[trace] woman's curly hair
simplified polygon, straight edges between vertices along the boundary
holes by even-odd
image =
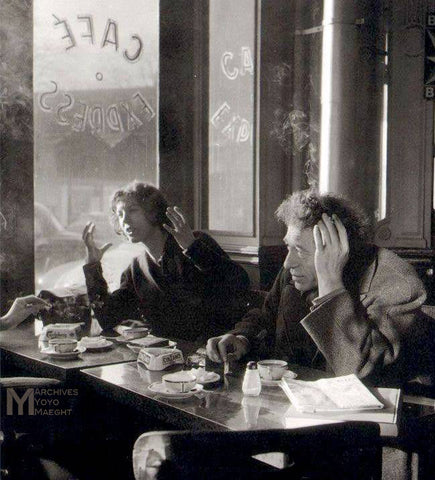
[[[166,215],[166,211],[169,205],[164,195],[159,189],[152,185],[147,183],[139,182],[135,180],[117,191],[112,195],[111,206],[112,216],[111,214],[112,223],[117,234],[122,234],[122,230],[120,226],[116,210],[118,202],[128,199],[133,199],[142,208],[147,219],[154,225],[159,226],[163,231],[163,225],[168,222]]]

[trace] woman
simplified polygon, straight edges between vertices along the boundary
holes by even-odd
[[[245,271],[231,259],[211,237],[204,233],[192,231],[179,207],[170,207],[162,193],[152,185],[138,182],[133,182],[115,193],[112,200],[112,209],[115,231],[124,235],[129,242],[145,244],[145,252],[134,260],[123,273],[119,290],[109,293],[101,268],[101,260],[110,243],[98,248],[93,237],[95,226],[88,222],[83,232],[83,239],[87,249],[87,262],[84,268],[88,292],[95,314],[103,329],[112,328],[125,319],[143,319],[151,326],[153,334],[168,337],[195,340],[200,337],[205,340],[210,332],[224,331],[226,326],[232,325],[243,314],[245,305],[244,294],[249,287],[249,280]]]
[[[0,330],[6,330],[15,327],[25,320],[30,315],[34,315],[44,308],[51,308],[50,304],[44,300],[33,295],[28,295],[28,296],[16,298],[8,312],[0,318]]]

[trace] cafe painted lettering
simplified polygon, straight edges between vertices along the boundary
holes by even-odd
[[[223,102],[212,116],[211,121],[212,125],[216,128],[219,128],[221,123],[225,121],[225,117],[231,110],[231,109],[227,102]]]
[[[130,131],[134,130],[142,126],[144,122],[149,122],[157,115],[147,100],[138,90],[127,99],[104,107],[101,103],[90,104],[82,100],[77,100],[75,96],[72,92],[60,92],[56,81],[50,81],[50,84],[45,91],[39,94],[38,103],[41,109],[47,113],[54,113],[58,124],[64,126],[70,125],[73,131],[82,132],[88,128],[93,133],[105,133],[106,131],[121,132],[125,130]]]
[[[237,143],[247,142],[252,136],[252,127],[249,121],[239,115],[235,115],[231,113],[231,108],[228,102],[223,102],[218,108],[211,118],[211,123],[215,129],[219,129],[222,134],[228,139]]]
[[[242,46],[240,50],[240,59],[238,63],[233,52],[229,51],[224,52],[221,57],[221,67],[223,72],[228,79],[233,80],[237,79],[239,75],[243,76],[247,73],[253,76],[254,72],[254,64],[253,59],[250,48],[246,46]]]
[[[99,43],[96,37],[93,15],[78,15],[75,20],[61,19],[53,14],[55,28],[59,29],[61,34],[60,39],[66,51],[80,47],[80,42],[85,42],[92,45],[98,45],[102,49],[110,48],[115,52],[120,52],[119,33],[118,23],[112,19],[108,18]],[[143,51],[143,40],[136,32],[129,36],[128,42],[121,51],[124,59],[129,63],[133,63],[139,60]]]
[[[221,131],[225,136],[231,140],[235,140],[237,143],[246,142],[249,138],[251,132],[250,123],[245,119],[240,117],[238,114],[232,117],[230,123]]]
[[[250,111],[246,109],[246,103],[237,96],[234,96],[235,87],[235,83],[239,84],[238,89],[244,92],[248,89],[251,84],[255,69],[254,60],[250,46],[241,46],[236,48],[232,51],[228,50],[223,51],[220,56],[220,69],[218,70],[222,87],[218,96],[217,102],[211,101],[211,107],[212,115],[210,119],[211,126],[218,132],[213,142],[214,146],[218,147],[232,143],[240,145],[248,143],[252,146],[253,128],[252,121],[249,120]],[[251,93],[247,106],[253,105],[253,96]]]

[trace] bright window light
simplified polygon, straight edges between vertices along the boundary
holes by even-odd
[[[387,155],[388,133],[388,83],[384,83],[383,88],[383,102],[382,109],[381,132],[381,147],[380,170],[379,186],[378,221],[386,218],[387,212]],[[388,33],[385,39],[385,51],[388,51]],[[385,59],[385,68],[388,64],[388,57],[386,54]]]
[[[321,121],[320,144],[319,186],[320,193],[329,191],[330,187],[329,175],[330,169],[330,153],[331,121],[332,84],[333,50],[333,29],[332,24],[334,8],[334,0],[324,0],[324,7],[322,49],[322,68],[321,91]]]

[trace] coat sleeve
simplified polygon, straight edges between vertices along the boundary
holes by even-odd
[[[285,281],[286,273],[282,267],[271,289],[268,293],[263,305],[261,309],[257,308],[248,311],[241,321],[236,324],[234,329],[230,333],[237,335],[243,335],[248,339],[251,345],[255,345],[260,340],[266,336],[271,339],[275,338],[276,321],[281,300],[281,294]]]
[[[388,379],[392,385],[399,376],[406,362],[404,345],[407,333],[414,322],[419,308],[425,300],[426,293],[422,284],[414,272],[401,271],[394,268],[382,266],[375,276],[368,292],[361,295],[358,302],[346,291],[338,294],[316,308],[300,322],[320,350],[336,375],[343,375],[352,373],[376,383],[383,383],[382,379]]]
[[[234,291],[247,290],[250,286],[249,278],[245,270],[235,262],[231,260],[227,253],[220,247],[218,243],[207,234],[200,232],[195,232],[196,238],[192,244],[184,253],[194,263],[195,267],[206,275],[210,283],[209,287],[217,287]]]
[[[107,284],[103,276],[101,263],[88,264],[83,267],[89,299],[96,317],[103,329],[111,329],[125,319],[139,319],[139,308],[137,295],[135,294],[130,266],[123,272],[121,277],[120,288],[112,293],[109,293]]]

